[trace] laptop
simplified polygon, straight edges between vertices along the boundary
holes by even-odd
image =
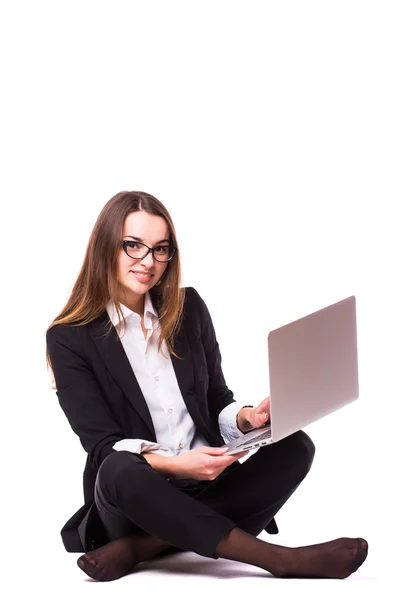
[[[270,386],[270,423],[266,426],[250,431],[222,447],[228,447],[227,456],[277,442],[308,425],[335,411],[357,399],[359,395],[356,315],[356,297],[351,296],[270,332],[268,336],[268,343]]]

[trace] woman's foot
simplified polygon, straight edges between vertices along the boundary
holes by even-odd
[[[342,579],[346,578],[358,569],[365,560],[368,552],[368,543],[362,538],[340,538],[329,542],[310,546],[295,548],[289,548],[277,547],[276,556],[266,570],[279,577],[320,578],[337,578]]]
[[[154,557],[162,551],[173,547],[163,541],[146,534],[132,534],[131,536],[123,537],[109,543],[94,551],[89,552],[79,557],[77,561],[78,566],[88,575],[92,578],[99,581],[109,581],[117,579],[128,574],[138,563]]]
[[[292,548],[275,545],[260,540],[238,528],[233,528],[219,542],[215,551],[215,556],[241,562],[259,567],[278,577],[319,578],[346,578],[358,569],[365,560],[368,552],[368,543],[362,538],[341,538],[329,542],[297,548]]]

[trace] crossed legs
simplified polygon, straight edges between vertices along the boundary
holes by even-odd
[[[95,495],[97,508],[111,543],[78,558],[78,564],[88,575],[99,580],[115,579],[129,573],[137,563],[169,551],[189,550],[214,559],[221,557],[258,566],[278,576],[345,578],[356,570],[365,559],[367,552],[366,540],[344,538],[323,544],[301,548],[287,548],[263,542],[255,537],[262,531],[298,486],[309,470],[313,459],[314,445],[304,432],[298,432],[276,444],[261,448],[242,464],[236,463],[235,468],[226,470],[214,481],[195,482],[194,487],[189,487],[184,480],[167,480],[145,461],[128,452],[112,453],[101,465],[96,482]]]

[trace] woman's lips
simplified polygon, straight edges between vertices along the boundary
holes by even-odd
[[[153,274],[146,274],[144,273],[131,271],[134,275],[138,281],[143,282],[148,282],[153,276]]]

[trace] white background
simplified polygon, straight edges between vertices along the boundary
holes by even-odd
[[[58,530],[82,503],[81,477],[85,455],[60,408],[45,365],[45,330],[66,301],[80,268],[90,233],[100,209],[113,194],[124,189],[149,191],[166,205],[176,225],[183,267],[183,285],[194,286],[209,306],[220,344],[225,377],[236,398],[255,404],[268,395],[267,336],[270,330],[354,293],[358,303],[360,397],[357,402],[307,429],[317,447],[315,463],[306,481],[279,515],[280,543],[306,544],[342,536],[360,535],[370,540],[370,564],[383,571],[398,530],[398,473],[399,253],[397,205],[399,201],[399,18],[397,2],[316,1],[88,2],[3,2],[0,13],[1,75],[1,186],[2,350],[3,529],[9,550],[29,546],[31,569],[43,555],[66,557]]]

